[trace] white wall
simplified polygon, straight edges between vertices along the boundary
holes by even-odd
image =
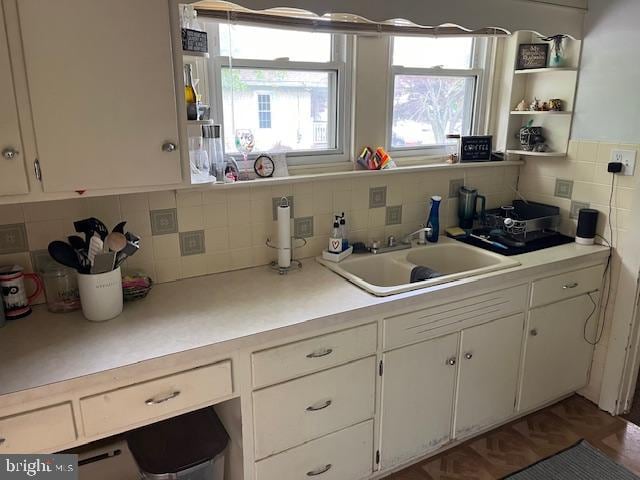
[[[590,0],[586,20],[582,62],[572,138],[623,143],[638,143],[640,139],[640,97],[638,93],[640,84],[640,59],[637,48],[640,43],[640,29],[637,24],[640,19],[640,2],[636,0]]]

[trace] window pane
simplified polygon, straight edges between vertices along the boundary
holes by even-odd
[[[392,130],[392,148],[412,148],[446,144],[446,134],[470,135],[472,121],[475,85],[475,77],[449,77],[418,75],[396,75],[394,86],[393,121]]]
[[[219,23],[220,47],[221,55],[228,56],[232,51],[232,57],[237,58],[261,60],[273,60],[279,58],[288,58],[292,61],[331,62],[331,53],[332,47],[331,34],[277,29],[239,25],[231,25]]]
[[[235,131],[241,129],[250,129],[256,138],[254,152],[277,151],[323,150],[336,148],[335,129],[335,114],[330,99],[334,98],[337,79],[337,71],[313,71],[241,68],[230,69],[225,67],[222,71],[223,107],[226,153],[238,153],[235,144]]]
[[[473,38],[452,38],[394,37],[393,60],[393,65],[409,67],[431,68],[438,66],[453,69],[464,69],[471,68],[472,64]]]

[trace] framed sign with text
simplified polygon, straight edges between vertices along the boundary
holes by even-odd
[[[539,43],[535,44],[520,44],[518,48],[517,67],[518,70],[536,69],[541,68],[546,68],[547,66],[549,51],[549,45],[545,43]]]
[[[460,160],[462,163],[469,162],[478,162],[491,161],[492,155],[492,136],[463,136],[461,139],[460,156]]]

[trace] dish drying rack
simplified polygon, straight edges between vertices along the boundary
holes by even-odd
[[[512,205],[505,206],[487,211],[484,220],[484,225],[493,229],[501,229],[513,237],[523,241],[532,240],[555,233],[560,225],[560,211],[559,207],[533,202],[525,202],[521,200],[515,200]]]

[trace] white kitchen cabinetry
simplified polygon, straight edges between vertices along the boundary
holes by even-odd
[[[389,352],[384,355],[383,391],[381,429],[381,460],[382,468],[387,468],[437,448],[450,440],[452,412],[455,385],[458,341],[459,333],[452,334]]]
[[[463,330],[461,334],[457,400],[455,415],[454,432],[457,439],[471,434],[489,425],[496,424],[514,414],[517,391],[522,339],[524,324],[524,315],[521,314]]]
[[[176,102],[168,1],[148,0],[68,0],[62,1],[18,0],[19,17],[35,132],[44,190],[50,192],[176,184],[181,182]]]
[[[13,81],[11,73],[11,66],[3,11],[0,7],[0,113],[0,172],[0,195],[28,193],[28,185],[24,162],[24,151],[22,143]]]
[[[593,342],[598,314],[597,308],[598,298],[597,293],[591,293],[543,307],[531,310],[528,325],[520,403],[520,411],[527,411],[584,387],[587,383],[594,347],[585,338]]]

